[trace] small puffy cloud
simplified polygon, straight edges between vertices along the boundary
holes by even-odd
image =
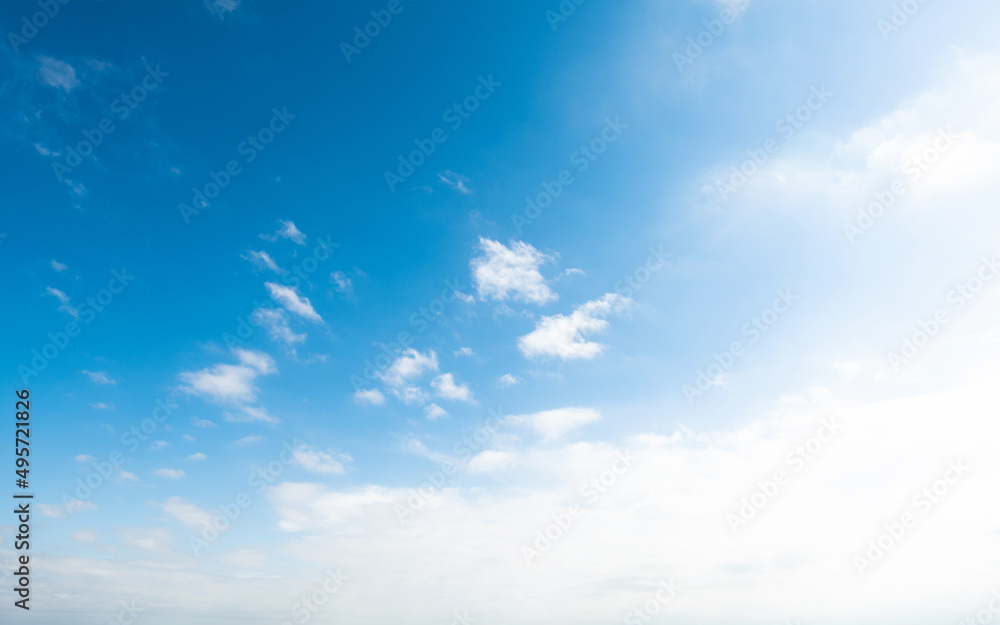
[[[196,417],[192,417],[192,423],[194,427],[201,428],[208,428],[217,427],[216,424],[209,420],[203,419]],[[188,437],[193,441],[194,440],[192,437]]]
[[[519,384],[522,380],[518,377],[512,374],[508,373],[498,378],[498,384],[504,388]]]
[[[39,64],[39,68],[38,72],[39,78],[43,84],[69,92],[80,85],[80,81],[76,76],[75,68],[65,62],[49,57],[41,56],[38,58]]]
[[[530,427],[547,442],[555,440],[572,430],[580,427],[586,424],[598,421],[601,417],[600,413],[593,409],[580,407],[568,407],[539,412],[527,415],[509,417],[509,420],[513,423]]]
[[[169,443],[165,441],[154,441],[150,446],[150,451],[158,451],[165,448],[169,446]]]
[[[435,392],[436,396],[451,400],[462,401],[472,401],[472,393],[468,386],[457,384],[452,373],[446,373],[437,377],[430,383]]]
[[[51,268],[57,272],[65,271],[68,267],[67,265],[59,262],[54,259],[52,259],[50,263]]]
[[[139,477],[133,473],[119,468],[118,476],[127,481],[138,482],[140,481]]]
[[[115,384],[116,380],[109,378],[106,372],[102,371],[95,371],[83,370],[80,372],[87,376],[92,382],[106,385],[111,384]]]
[[[529,302],[541,305],[557,300],[558,296],[547,286],[539,270],[541,265],[553,260],[551,256],[541,253],[529,244],[519,241],[513,242],[509,248],[500,242],[481,237],[479,243],[481,255],[473,258],[470,264],[473,282],[481,300],[493,299],[503,301],[510,297],[517,301]]]
[[[436,420],[443,417],[447,417],[448,413],[442,408],[436,404],[432,404],[427,405],[424,409],[424,413],[427,419],[432,420]]]
[[[209,369],[193,372],[182,372],[178,375],[184,384],[181,388],[186,392],[216,403],[231,404],[246,404],[256,400],[257,389],[254,382],[258,376],[272,374],[277,372],[273,359],[265,353],[237,348],[233,350],[241,364],[218,364]]]
[[[378,375],[390,386],[401,386],[420,377],[427,372],[437,371],[439,366],[436,353],[432,350],[422,353],[411,347],[402,353],[386,370]]]
[[[250,262],[259,270],[269,270],[281,275],[287,273],[287,271],[278,266],[272,257],[265,251],[250,250],[240,257]]]
[[[456,191],[463,194],[471,194],[472,192],[467,185],[470,180],[466,177],[446,169],[444,173],[439,172],[438,176],[441,181]]]
[[[259,308],[254,310],[251,315],[253,322],[265,328],[273,340],[282,342],[289,346],[303,343],[307,337],[306,333],[299,334],[294,332],[288,324],[288,317],[284,310],[280,309]]]
[[[336,284],[336,290],[341,293],[348,294],[353,293],[353,285],[351,279],[344,273],[340,271],[331,272],[330,281]]]
[[[232,443],[236,446],[246,446],[260,442],[264,440],[264,437],[260,435],[251,435],[244,437],[237,440]]]
[[[97,410],[109,410],[114,408],[114,404],[111,404],[103,402],[98,402],[90,405]]]
[[[62,291],[53,287],[46,287],[46,291],[51,295],[57,298],[60,302],[59,310],[60,310],[69,314],[75,318],[79,317],[78,310],[71,305],[70,298]]]
[[[354,402],[363,405],[370,405],[374,406],[381,405],[385,402],[385,397],[383,393],[377,389],[360,389],[353,394]]]
[[[202,461],[207,459],[207,455],[199,452],[191,455],[186,458],[187,460],[192,461]]]
[[[475,352],[471,348],[467,347],[463,347],[458,350],[454,351],[454,356],[461,356],[470,357],[475,356]]]
[[[80,529],[71,534],[72,539],[82,543],[91,544],[97,543],[99,539],[99,535],[96,531],[90,530]]]
[[[185,525],[194,528],[200,528],[211,521],[212,517],[210,513],[203,510],[193,503],[178,497],[172,497],[167,499],[162,508],[165,513]]]
[[[274,241],[280,238],[290,240],[299,245],[305,245],[306,235],[299,230],[292,221],[279,220],[279,229],[272,235],[259,235],[264,240]]]
[[[154,471],[155,475],[168,479],[180,479],[185,477],[186,475],[185,471],[177,469],[161,468]]]
[[[468,468],[468,472],[472,474],[491,473],[511,466],[516,459],[516,455],[512,453],[494,450],[487,450],[478,454],[469,461]]]
[[[518,345],[522,353],[529,358],[544,357],[555,357],[565,361],[576,359],[591,359],[601,354],[605,346],[585,339],[587,335],[605,330],[609,324],[605,317],[619,313],[630,305],[632,300],[610,292],[600,299],[585,303],[568,316],[564,315],[543,316],[537,323],[535,331],[519,338]]]
[[[85,454],[78,454],[74,459],[78,462],[86,463],[95,461],[95,457]]]
[[[301,443],[294,448],[292,462],[305,470],[316,473],[323,474],[344,474],[344,465],[337,460],[330,454],[315,447]]]
[[[299,295],[295,289],[290,287],[269,282],[266,285],[273,299],[278,302],[286,309],[290,312],[311,321],[321,324],[323,320],[313,307],[308,298]]]

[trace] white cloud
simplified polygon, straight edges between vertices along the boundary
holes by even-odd
[[[472,192],[467,185],[470,180],[466,177],[446,169],[444,173],[439,172],[438,176],[441,181],[456,191],[462,194],[471,194]]]
[[[292,221],[279,220],[280,228],[272,235],[259,235],[262,239],[274,241],[278,238],[282,238],[290,240],[299,245],[304,245],[306,240],[306,235],[299,230]]]
[[[50,265],[54,271],[59,272],[65,271],[68,267],[67,265],[59,262],[52,258]]]
[[[58,309],[69,314],[75,318],[79,317],[77,309],[71,305],[70,298],[62,291],[53,287],[46,287],[46,291],[58,299],[61,304]]]
[[[185,471],[177,469],[161,468],[154,471],[155,475],[168,479],[180,479],[186,477]]]
[[[231,404],[248,404],[255,401],[258,388],[253,384],[257,377],[277,372],[273,359],[265,353],[235,348],[234,353],[240,361],[239,365],[221,364],[195,372],[182,372],[178,375],[184,383],[182,390],[216,403]]]
[[[293,454],[293,463],[306,470],[311,472],[323,474],[335,474],[339,475],[345,472],[343,464],[335,459],[330,454],[315,447],[301,443],[295,447]]]
[[[562,315],[544,316],[537,322],[535,331],[519,338],[518,345],[522,353],[529,358],[544,357],[556,357],[562,360],[591,359],[601,354],[605,346],[586,340],[585,336],[605,330],[609,325],[606,316],[619,313],[631,304],[631,300],[610,292],[600,299],[585,303],[568,316]]]
[[[250,435],[236,440],[233,444],[237,446],[247,446],[265,440],[263,436],[259,435]]]
[[[258,270],[269,270],[281,275],[287,273],[287,271],[278,266],[272,257],[265,251],[259,251],[250,249],[246,254],[240,256],[244,259],[250,261]]]
[[[383,372],[379,373],[379,377],[392,386],[401,386],[418,378],[428,372],[437,371],[439,366],[436,353],[432,350],[422,353],[412,348],[408,348]]]
[[[475,356],[475,352],[469,347],[463,347],[458,350],[454,351],[454,356],[459,356],[470,357]]]
[[[95,544],[100,540],[97,531],[81,529],[73,532],[71,536],[73,539],[79,542],[89,544]]]
[[[519,384],[522,380],[518,377],[512,374],[508,373],[498,378],[498,384],[504,388]]]
[[[203,419],[196,417],[192,417],[192,423],[194,427],[203,428],[207,428],[218,427],[216,424],[209,420]],[[194,440],[193,438],[190,440]]]
[[[167,514],[183,524],[190,527],[200,529],[205,525],[211,522],[212,517],[211,513],[203,510],[196,505],[179,497],[169,497],[162,506],[163,511]]]
[[[92,462],[96,459],[94,457],[86,454],[78,454],[74,459],[78,462],[86,463],[87,462]]]
[[[53,518],[62,518],[67,516],[67,514],[74,514],[78,512],[96,510],[98,506],[89,500],[71,499],[59,505],[38,504],[38,507],[43,516]]]
[[[364,405],[370,405],[374,406],[381,405],[385,402],[385,395],[377,389],[360,389],[353,394],[354,401],[359,404]]]
[[[473,281],[482,300],[492,299],[503,301],[510,297],[517,301],[530,302],[541,305],[557,300],[558,296],[547,286],[539,270],[542,264],[552,261],[552,257],[541,253],[529,244],[518,241],[512,242],[510,249],[497,241],[480,237],[479,244],[482,255],[474,258],[470,263]]]
[[[492,473],[508,467],[512,465],[516,459],[516,454],[508,452],[493,450],[484,450],[470,460],[467,469],[470,474]]]
[[[150,444],[150,451],[158,451],[169,446],[169,443],[165,441],[155,441]]]
[[[442,408],[436,404],[428,404],[424,409],[424,413],[426,418],[433,421],[443,417],[447,417],[448,413]]]
[[[472,391],[465,385],[456,384],[453,374],[449,373],[445,373],[432,380],[431,385],[435,392],[436,396],[447,399],[467,402],[472,401]]]
[[[323,320],[313,307],[308,298],[299,295],[294,288],[289,287],[270,282],[265,283],[273,299],[277,301],[290,312],[311,321],[321,324]]]
[[[530,426],[546,442],[556,440],[567,433],[584,425],[595,422],[601,419],[600,413],[593,409],[580,407],[568,407],[539,412],[527,415],[507,417],[511,423]]]
[[[103,402],[98,402],[90,405],[97,410],[109,410],[114,408],[114,404],[111,404]]]
[[[186,458],[187,460],[192,461],[202,461],[207,459],[207,455],[199,452],[191,455]]]
[[[353,293],[353,285],[351,279],[344,273],[340,271],[331,272],[330,281],[337,284],[336,288],[339,293],[349,294]]]
[[[426,403],[431,397],[423,390],[418,387],[413,386],[409,386],[402,389],[394,388],[390,390],[396,397],[408,405]]]
[[[81,373],[85,374],[92,382],[106,385],[111,384],[115,384],[116,380],[109,378],[106,372],[102,371],[96,371],[82,370]]]
[[[289,346],[303,343],[307,337],[306,333],[299,334],[294,332],[288,324],[288,317],[283,309],[257,308],[252,313],[252,320],[257,324],[265,328],[273,340],[282,342]]]
[[[39,64],[39,77],[42,83],[52,87],[58,88],[68,92],[80,85],[80,82],[76,75],[75,69],[67,63],[50,57],[38,56]]]

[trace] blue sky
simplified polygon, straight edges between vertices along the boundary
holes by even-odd
[[[37,2],[4,5],[0,84],[3,142],[4,388],[30,388],[34,404],[35,622],[106,623],[133,601],[143,622],[453,622],[466,612],[481,623],[614,622],[655,601],[660,622],[936,622],[976,615],[1000,582],[987,564],[997,548],[992,491],[997,324],[995,173],[1000,163],[997,7],[990,3],[713,1],[462,4],[412,2],[286,6],[254,0],[208,0],[149,5],[77,0],[40,19]],[[919,510],[916,528],[868,570],[857,558],[909,506]],[[948,471],[953,461],[976,467],[926,514],[910,496]],[[781,469],[793,476],[751,519],[740,518],[741,502]],[[801,463],[787,460],[830,419],[847,425]],[[299,599],[324,585],[329,569],[346,576],[325,605],[305,609]],[[240,513],[211,541],[205,529],[235,504]],[[13,526],[0,519],[0,557],[13,558]],[[593,502],[582,487],[608,474],[615,479]],[[651,599],[668,578],[681,590]],[[537,541],[556,522],[558,539]]]

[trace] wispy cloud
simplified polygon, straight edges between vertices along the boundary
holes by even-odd
[[[314,309],[309,299],[303,296],[300,296],[294,288],[270,282],[265,284],[270,293],[272,298],[276,300],[290,312],[311,321],[318,323],[322,323],[323,321],[319,314]]]
[[[70,297],[60,290],[50,286],[45,288],[49,294],[57,298],[60,302],[59,310],[60,310],[69,314],[75,318],[79,318],[79,314],[77,309],[71,305]]]
[[[65,271],[68,267],[67,265],[59,262],[54,259],[50,261],[51,268],[57,272]]]
[[[39,66],[38,73],[40,81],[44,84],[68,92],[79,86],[80,82],[76,75],[76,71],[72,66],[65,62],[46,56],[38,56]]]
[[[269,270],[281,275],[287,273],[287,271],[278,266],[276,262],[266,251],[260,250],[254,250],[250,249],[240,257],[250,262],[259,270]]]
[[[354,402],[363,405],[370,405],[375,406],[384,404],[385,400],[384,394],[377,389],[360,389],[353,394]]]
[[[471,194],[472,192],[467,185],[469,179],[463,176],[447,169],[444,173],[438,173],[439,179],[448,186],[462,194]]]
[[[562,315],[544,316],[537,322],[535,331],[518,339],[518,347],[525,356],[530,358],[545,357],[554,357],[562,360],[591,359],[603,353],[605,346],[591,341],[586,340],[585,336],[606,330],[609,324],[605,317],[619,313],[631,304],[631,300],[610,292],[600,299],[585,303],[568,316]]]
[[[385,371],[379,374],[386,383],[392,386],[401,386],[417,379],[428,372],[437,371],[439,366],[436,353],[432,350],[422,353],[410,347],[401,354]]]
[[[280,238],[289,240],[299,245],[304,245],[306,240],[306,235],[297,228],[295,224],[291,221],[279,220],[279,228],[273,235],[267,235],[261,234],[260,238],[270,241],[274,241]]]
[[[431,386],[434,390],[437,397],[458,401],[470,402],[473,399],[471,390],[467,386],[455,383],[454,374],[446,373],[437,377],[431,382]]]
[[[96,371],[82,370],[81,373],[85,374],[92,382],[104,385],[116,384],[116,380],[109,377],[105,371]]]

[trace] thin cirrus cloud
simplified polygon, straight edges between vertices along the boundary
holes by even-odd
[[[504,301],[508,299],[541,305],[555,301],[559,298],[548,286],[540,271],[540,266],[553,260],[552,256],[541,253],[530,244],[520,241],[515,241],[508,247],[497,241],[480,237],[479,242],[480,255],[473,258],[470,262],[473,282],[481,299]]]
[[[560,314],[542,317],[537,323],[534,331],[518,339],[518,347],[524,356],[530,358],[550,357],[563,360],[592,359],[603,353],[606,346],[587,340],[585,336],[606,330],[610,323],[604,318],[611,314],[618,314],[627,308],[633,300],[614,293],[610,293],[597,300],[587,302],[576,309],[568,316]]]
[[[294,332],[289,325],[288,316],[283,309],[271,308],[259,308],[254,310],[251,316],[255,323],[265,328],[272,339],[290,346],[304,343],[307,338],[307,334]]]
[[[601,419],[600,413],[592,408],[580,407],[567,407],[538,412],[532,414],[508,417],[509,421],[514,424],[530,427],[546,442],[557,440],[566,434],[587,424],[595,422]]]
[[[250,249],[240,257],[250,262],[259,270],[269,270],[280,275],[287,273],[287,271],[281,268],[271,256],[266,251],[260,250],[254,250]]]
[[[272,298],[283,306],[288,311],[303,318],[316,323],[322,323],[323,321],[319,314],[314,309],[309,299],[303,296],[300,296],[294,288],[270,282],[266,282],[266,286]]]
[[[109,377],[107,373],[103,371],[96,371],[82,370],[81,372],[89,378],[93,382],[98,384],[107,385],[116,384],[116,380]]]
[[[267,235],[261,234],[259,238],[270,241],[274,241],[280,238],[289,240],[299,245],[304,245],[306,240],[306,235],[298,229],[292,221],[279,220],[279,229],[272,235]]]
[[[49,294],[57,298],[60,303],[59,310],[60,310],[69,314],[75,318],[79,318],[79,314],[77,309],[71,305],[71,301],[68,295],[64,292],[56,288],[50,286],[45,288]]]

